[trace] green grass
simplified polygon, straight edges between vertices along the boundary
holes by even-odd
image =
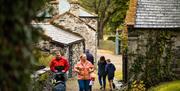
[[[121,70],[117,70],[115,73],[115,76],[116,80],[122,80],[122,71]]]
[[[180,91],[180,80],[178,81],[176,81],[163,83],[159,85],[148,90],[149,91]]]
[[[113,41],[105,40],[100,40],[100,42],[99,49],[108,50],[113,52],[114,54],[115,50],[115,43]]]

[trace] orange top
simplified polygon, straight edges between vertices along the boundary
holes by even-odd
[[[78,72],[78,79],[83,80],[90,80],[91,78],[90,79],[90,74],[92,70],[94,67],[89,61],[87,61],[83,63],[81,61],[77,63],[74,68],[75,71]]]

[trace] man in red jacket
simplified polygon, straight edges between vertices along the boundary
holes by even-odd
[[[54,68],[58,66],[63,66],[64,70],[63,68],[62,72],[67,72],[69,68],[69,64],[67,60],[68,59],[66,59],[63,57],[61,55],[59,51],[56,51],[56,55],[53,59],[52,57],[52,60],[50,64],[50,68],[52,72],[59,72]]]

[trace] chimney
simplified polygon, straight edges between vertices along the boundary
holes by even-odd
[[[78,0],[70,0],[70,11],[69,9],[70,13],[71,13],[78,17],[79,17],[80,9],[79,11],[80,7]]]
[[[52,15],[54,16],[58,14],[59,12],[58,7],[59,1],[57,0],[50,0],[49,4],[50,2],[50,6],[52,9]]]

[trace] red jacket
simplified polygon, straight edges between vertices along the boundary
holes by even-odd
[[[64,58],[62,56],[58,61],[55,57],[51,60],[50,67],[51,71],[55,72],[55,67],[58,66],[64,66],[64,71],[67,72],[70,66],[69,65],[68,61]]]

